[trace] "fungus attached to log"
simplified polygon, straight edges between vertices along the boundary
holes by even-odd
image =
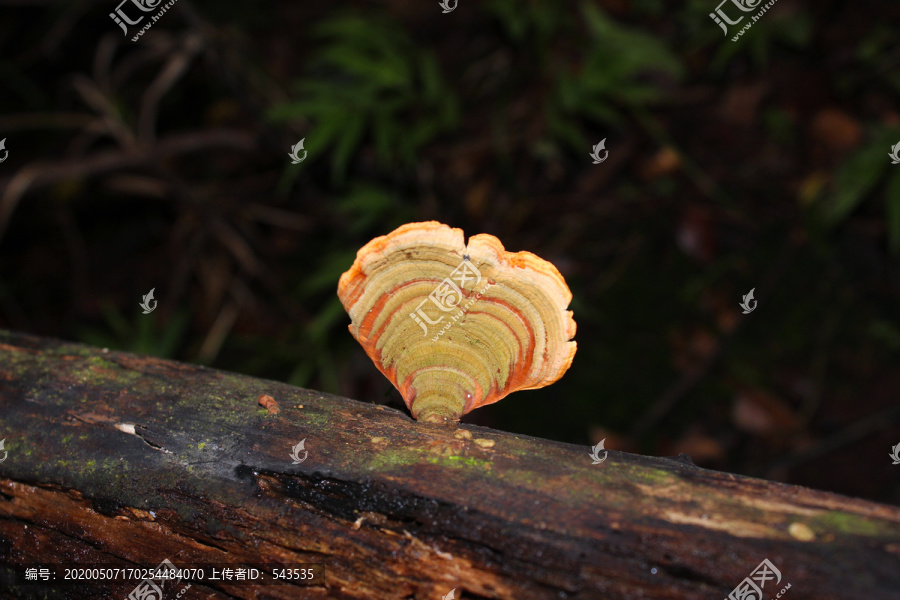
[[[497,237],[486,234],[474,235],[466,246],[463,231],[433,221],[404,225],[387,235],[376,238],[360,249],[351,268],[340,277],[338,295],[351,320],[349,329],[379,369],[401,393],[414,418],[435,423],[454,421],[474,409],[497,401],[517,390],[542,388],[558,380],[570,366],[577,347],[573,339],[577,327],[568,308],[572,293],[554,265],[528,252],[506,252]]]

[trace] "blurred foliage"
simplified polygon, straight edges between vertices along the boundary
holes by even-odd
[[[115,306],[108,304],[103,307],[104,326],[82,328],[78,337],[82,342],[98,347],[124,351],[170,359],[178,358],[178,349],[184,343],[190,320],[188,314],[183,311],[177,311],[165,325],[158,320],[158,313],[152,311],[149,316],[138,312],[132,321],[128,321]]]
[[[347,192],[338,198],[335,209],[336,217],[347,223],[348,230],[355,236],[365,237],[366,233],[378,231],[382,227],[393,229],[413,220],[414,212],[409,204],[403,203],[398,194],[373,184],[359,181],[353,184]],[[352,263],[352,257],[349,263],[345,260],[341,273],[346,269],[346,265]],[[329,283],[334,284],[337,278],[332,278]]]
[[[683,76],[684,71],[679,59],[656,37],[618,24],[593,5],[582,2],[581,8],[589,35],[582,64],[576,73],[559,68],[552,101],[547,118],[551,131],[570,144],[573,149],[584,149],[588,142],[574,117],[582,117],[596,124],[622,125],[624,119],[619,109],[643,106],[659,101],[663,96],[663,88],[659,82],[640,78],[649,73],[663,73],[676,80]]]
[[[900,257],[900,170],[891,168],[892,164],[886,158],[894,144],[900,144],[900,128],[885,128],[875,133],[872,141],[849,157],[838,169],[834,178],[834,191],[822,204],[822,216],[827,227],[833,228],[844,222],[859,206],[868,197],[876,195],[872,192],[884,184],[884,210],[888,247],[893,256]]]
[[[565,22],[565,6],[561,3],[549,3],[538,0],[491,0],[487,5],[487,11],[497,19],[501,26],[505,35],[518,46],[527,46],[535,51],[539,58],[546,58],[550,43],[554,36],[559,34]]]
[[[312,158],[330,148],[333,179],[340,180],[345,176],[349,160],[359,149],[366,133],[371,134],[377,154],[384,169],[397,163],[409,169],[414,165],[417,152],[439,134],[453,129],[458,124],[458,103],[452,90],[444,84],[435,55],[415,45],[404,30],[391,21],[371,15],[333,17],[313,27],[312,32],[323,44],[313,57],[309,76],[294,85],[300,99],[273,108],[268,115],[275,121],[308,119],[310,123],[307,145]]]
[[[768,11],[735,41],[733,39],[755,12],[747,13],[739,24],[730,26],[728,35],[722,39],[720,47],[710,65],[713,70],[720,71],[727,67],[736,55],[745,54],[751,57],[755,66],[759,69],[768,68],[772,55],[779,44],[797,50],[807,49],[812,39],[813,20],[807,11],[801,9],[793,12]]]
[[[896,58],[900,49],[900,43],[894,26],[880,20],[873,24],[868,34],[855,40],[856,46],[852,63],[847,64],[835,74],[836,89],[844,95],[856,92],[862,87],[885,86],[895,93],[900,93],[900,73],[896,68]]]

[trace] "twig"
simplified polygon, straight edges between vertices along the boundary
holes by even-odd
[[[815,459],[824,456],[880,430],[884,429],[900,419],[900,406],[894,406],[863,418],[823,439],[813,446],[804,448],[774,462],[766,468],[766,478],[777,478],[774,474],[791,469],[801,464]]]
[[[231,292],[234,298],[223,306],[203,342],[197,356],[197,362],[204,364],[210,364],[216,357],[239,316],[242,306],[250,300],[252,295],[240,279],[234,278],[231,284]]]
[[[82,113],[23,113],[0,117],[0,131],[7,133],[20,130],[53,129],[78,129],[87,125],[96,119],[94,115]]]
[[[130,149],[135,147],[137,143],[134,135],[128,126],[121,118],[118,111],[110,100],[98,87],[94,81],[82,75],[76,75],[73,80],[73,88],[81,95],[82,99],[102,117],[108,132],[123,148]]]
[[[175,52],[145,92],[141,102],[138,130],[138,137],[145,142],[152,141],[155,137],[155,127],[159,104],[163,97],[185,74],[195,58],[203,48],[203,42],[201,37],[197,35],[189,35],[179,50]]]
[[[299,232],[307,232],[311,230],[313,226],[312,221],[309,217],[290,211],[274,207],[266,206],[258,204],[251,204],[246,209],[247,215],[253,220],[273,226],[288,229],[292,229]]]
[[[172,136],[149,148],[138,147],[126,152],[118,151],[98,153],[84,159],[57,164],[36,163],[25,167],[10,179],[0,179],[0,241],[4,234],[17,204],[28,190],[46,187],[62,181],[88,177],[121,169],[138,167],[179,155],[216,148],[229,148],[250,151],[256,147],[254,136],[241,131],[224,130],[203,131]]]

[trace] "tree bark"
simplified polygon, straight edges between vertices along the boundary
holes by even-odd
[[[8,456],[0,465],[0,583],[6,598],[127,598],[141,579],[61,581],[66,566],[155,567],[165,559],[182,570],[205,565],[205,578],[164,583],[165,600],[191,584],[180,598],[254,598],[439,599],[455,588],[457,598],[554,599],[724,599],[766,559],[780,572],[779,580],[764,581],[763,598],[774,598],[787,585],[786,599],[896,600],[900,591],[900,509],[833,494],[697,468],[688,461],[609,451],[605,461],[593,465],[587,448],[473,426],[443,427],[415,423],[405,412],[208,368],[0,331],[0,430]],[[209,581],[210,566],[274,565],[313,569],[313,580],[272,582]],[[56,565],[56,580],[48,585],[23,584],[25,569]],[[281,412],[273,413],[258,404],[260,395],[273,396]],[[307,458],[295,465],[290,452],[303,439]]]

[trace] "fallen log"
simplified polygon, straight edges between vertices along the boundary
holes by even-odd
[[[455,589],[455,598],[697,599],[758,598],[739,591],[757,585],[763,598],[896,600],[900,586],[900,509],[839,495],[697,468],[688,460],[651,457],[611,451],[596,465],[586,448],[468,425],[449,427],[419,423],[397,410],[208,368],[0,331],[0,431],[7,455],[0,465],[0,580],[3,598],[138,598],[136,587],[156,583],[164,598],[314,598],[441,599]],[[262,579],[210,579],[210,569],[256,569]],[[172,580],[153,570],[161,565],[180,570]]]

